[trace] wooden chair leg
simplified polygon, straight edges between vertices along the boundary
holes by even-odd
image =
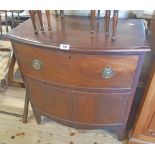
[[[105,23],[106,31],[105,35],[108,36],[109,36],[109,30],[110,20],[111,10],[106,10],[105,17]]]
[[[97,18],[99,21],[100,17],[100,10],[98,10],[97,13]]]
[[[11,25],[13,29],[15,27],[14,18],[14,13],[12,12],[11,11],[12,15],[12,19],[11,20],[12,24]]]
[[[18,11],[18,24],[20,24],[20,15]]]
[[[3,78],[0,82],[0,93],[2,90],[2,92],[7,89],[7,86],[5,78],[4,80]]]
[[[115,40],[116,38],[116,31],[118,19],[118,15],[119,11],[118,10],[114,10],[113,19],[113,27],[112,40]]]
[[[47,21],[48,25],[48,30],[51,31],[52,31],[52,28],[50,18],[50,10],[46,10],[45,12],[46,12]]]
[[[13,78],[14,68],[16,60],[14,53],[13,53],[10,64],[8,74],[8,85],[10,86],[24,88],[25,87],[24,83],[14,81]],[[29,98],[27,93],[26,91],[25,101],[24,108],[23,119],[23,123],[26,123],[27,121],[28,110],[29,104]]]
[[[26,123],[27,121],[28,112],[29,104],[29,99],[27,91],[26,90],[25,101],[24,107],[23,118],[23,123]]]
[[[6,32],[8,32],[8,22],[7,11],[5,11],[5,20],[6,28]]]
[[[41,10],[37,10],[37,13],[38,15],[41,28],[39,29],[42,31],[44,31],[44,28],[42,18],[42,14]]]
[[[36,26],[35,17],[35,11],[31,10],[29,10],[29,12],[31,19],[34,30],[35,34],[38,34],[38,31]]]
[[[12,84],[11,83],[13,80],[13,76],[15,63],[16,59],[14,53],[13,53],[10,64],[8,72],[8,84]]]
[[[59,11],[55,10],[55,16],[58,17],[58,12]]]
[[[63,17],[64,17],[64,10],[60,10],[60,16]]]
[[[14,70],[16,59],[14,53],[13,53],[9,67],[8,74],[8,85],[11,86],[23,88],[25,87],[24,84],[24,83],[14,81],[13,78]]]
[[[2,29],[1,18],[1,14],[0,17],[0,31],[2,35]]]

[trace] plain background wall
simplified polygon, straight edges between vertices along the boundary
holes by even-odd
[[[154,10],[119,10],[119,18],[127,18],[132,16],[135,15],[138,17],[142,17],[148,15],[152,15],[153,11]],[[90,10],[65,10],[64,13],[66,15],[73,15],[86,16],[90,16]],[[100,16],[103,17],[105,14],[105,10],[101,10],[100,12]],[[111,17],[113,14],[113,10],[111,13]],[[51,12],[54,13],[54,11]]]
[[[90,10],[66,10],[64,13],[67,15],[77,15],[86,16],[90,16]],[[127,18],[129,16],[129,12],[131,11],[127,10],[120,10],[119,13],[119,18]],[[105,14],[105,10],[101,10],[100,12],[100,16],[103,17]],[[113,12],[112,10],[111,15],[112,17]]]

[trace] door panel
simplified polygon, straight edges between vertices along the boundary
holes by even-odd
[[[125,114],[125,113],[127,106],[127,102],[129,94],[125,94],[105,93],[88,93],[82,92],[84,93],[78,92],[74,92],[73,99],[74,111],[74,119],[76,122],[92,124],[121,124],[123,121]]]
[[[34,108],[46,114],[56,117],[64,119],[71,120],[72,116],[72,96],[70,91],[56,88],[52,87],[47,84],[44,84],[40,81],[31,80],[27,78],[26,79],[26,83],[28,87],[30,98],[31,103]]]

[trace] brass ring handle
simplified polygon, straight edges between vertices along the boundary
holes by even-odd
[[[42,69],[43,65],[41,61],[37,59],[33,59],[32,62],[32,67],[36,70],[38,70]]]
[[[102,77],[105,78],[111,78],[114,74],[115,73],[113,69],[108,67],[107,67],[103,69],[102,72]]]

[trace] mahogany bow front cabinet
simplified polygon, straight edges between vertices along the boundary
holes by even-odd
[[[118,23],[116,40],[112,43],[111,38],[105,37],[104,24],[103,19],[96,21],[95,32],[92,36],[91,31],[90,19],[87,17],[73,17],[57,18],[53,16],[52,19],[53,30],[51,31],[46,30],[36,35],[34,34],[31,21],[29,20],[19,26],[10,32],[8,35],[12,43],[15,55],[17,59],[25,84],[36,119],[39,124],[41,120],[41,116],[45,116],[65,125],[78,128],[88,129],[107,128],[115,131],[120,139],[123,139],[134,96],[143,62],[145,53],[150,51],[150,46],[147,44],[143,22],[142,20],[120,19]],[[42,19],[46,22],[45,18]]]

